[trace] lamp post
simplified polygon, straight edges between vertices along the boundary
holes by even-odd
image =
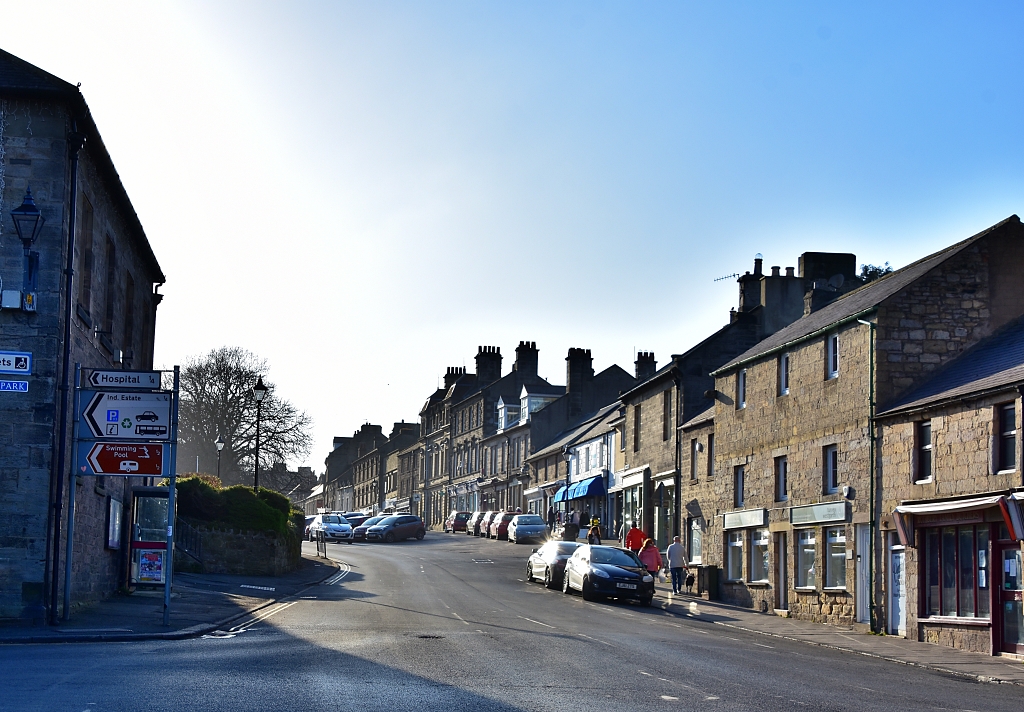
[[[217,476],[220,480],[221,472],[220,468],[221,460],[221,453],[224,447],[225,442],[220,434],[218,434],[217,438],[214,442],[216,447],[217,453]]]
[[[257,403],[256,428],[256,441],[254,471],[254,484],[253,489],[254,493],[258,493],[259,467],[260,431],[261,404],[267,393],[268,389],[263,383],[261,375],[252,390]]]
[[[25,259],[23,308],[27,311],[34,311],[34,294],[37,268],[39,256],[36,252],[31,251],[31,247],[41,231],[45,221],[34,201],[30,188],[27,188],[22,205],[10,212],[17,234],[23,245]]]

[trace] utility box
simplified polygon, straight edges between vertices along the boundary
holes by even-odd
[[[711,565],[706,566],[701,566],[698,571],[698,595],[702,595],[706,592],[708,600],[719,600],[719,570],[717,566]]]

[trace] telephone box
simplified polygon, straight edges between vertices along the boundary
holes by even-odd
[[[171,561],[167,554],[167,530],[169,525],[168,508],[168,487],[143,487],[132,488],[133,500],[133,521],[131,541],[131,568],[129,580],[130,586],[162,586],[165,582],[166,571]]]

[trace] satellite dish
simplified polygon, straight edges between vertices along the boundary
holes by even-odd
[[[843,285],[845,280],[844,275],[840,273],[832,276],[828,281],[829,285],[836,289],[838,289]]]

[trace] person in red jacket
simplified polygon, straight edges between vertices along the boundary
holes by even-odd
[[[657,546],[652,539],[649,538],[644,541],[643,547],[638,556],[640,560],[651,575],[656,578],[663,564],[661,556]]]
[[[646,536],[642,530],[637,527],[635,521],[625,536],[625,547],[638,554],[643,547]]]

